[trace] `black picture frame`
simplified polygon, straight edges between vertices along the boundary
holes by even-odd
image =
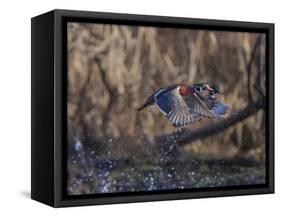
[[[232,21],[213,20],[201,19],[123,14],[64,10],[54,10],[42,15],[32,18],[31,40],[32,62],[31,66],[32,76],[32,112],[32,140],[31,149],[32,153],[31,170],[32,174],[31,181],[31,198],[54,207],[60,207],[86,205],[138,202],[196,198],[231,196],[274,193],[274,23],[263,23]],[[208,188],[145,192],[136,192],[70,196],[66,196],[66,173],[67,123],[66,119],[67,61],[66,23],[70,21],[134,25],[175,27],[180,28],[224,30],[228,31],[261,32],[266,34],[266,53],[267,95],[266,109],[267,113],[267,136],[266,161],[267,181],[266,185]]]

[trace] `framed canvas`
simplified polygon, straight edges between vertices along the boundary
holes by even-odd
[[[55,10],[45,14],[32,18],[32,187],[31,198],[55,207],[117,203],[258,194],[274,193],[274,24],[264,23],[229,21],[136,15],[60,10]]]

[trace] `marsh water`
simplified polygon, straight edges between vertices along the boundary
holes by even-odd
[[[133,155],[125,159],[118,159],[110,152],[97,154],[94,150],[80,151],[75,152],[68,160],[68,193],[73,195],[78,194],[105,193],[121,192],[144,191],[182,189],[213,187],[246,185],[261,184],[265,184],[265,166],[264,162],[259,162],[251,160],[241,159],[231,159],[227,160],[199,158],[195,156],[189,156],[185,155],[176,157],[164,155],[146,159]]]

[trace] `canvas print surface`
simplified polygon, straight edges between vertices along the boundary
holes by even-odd
[[[67,166],[67,194],[72,195],[129,192],[146,192],[163,190],[194,189],[234,186],[257,185],[266,183],[266,124],[265,111],[266,89],[266,51],[265,34],[257,33],[219,31],[192,29],[137,26],[68,22],[67,27],[67,119],[68,131]]]

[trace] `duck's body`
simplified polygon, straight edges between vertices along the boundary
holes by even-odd
[[[152,94],[138,110],[140,111],[147,107],[155,104],[158,108],[167,118],[175,127],[182,127],[190,124],[199,120],[203,117],[216,118],[223,113],[225,114],[228,109],[226,105],[220,102],[213,97],[215,90],[211,88],[206,84],[197,84],[192,86],[182,85],[174,85],[161,88]],[[204,97],[203,92],[207,93]]]

